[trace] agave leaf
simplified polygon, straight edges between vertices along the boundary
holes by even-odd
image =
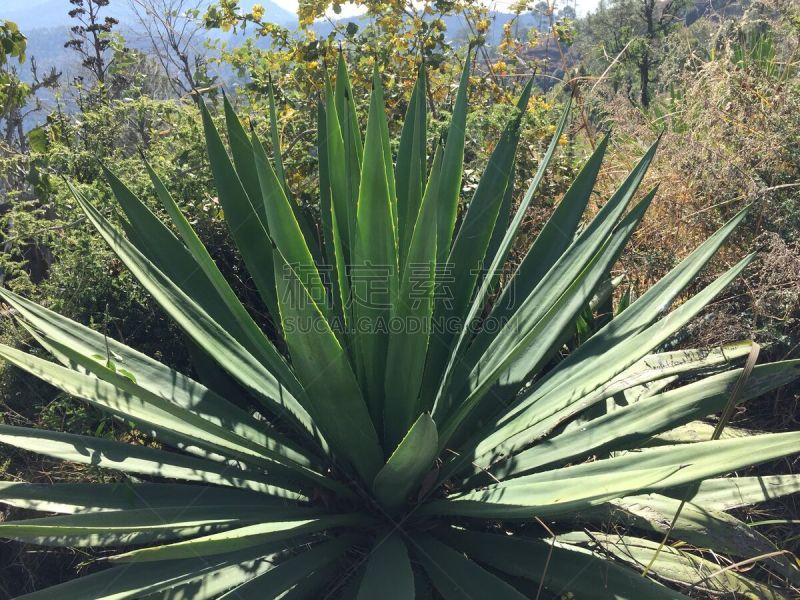
[[[576,381],[592,383],[599,379],[605,382],[609,379],[605,371],[594,377],[595,367],[586,358],[603,354],[629,337],[652,324],[666,310],[685,287],[707,263],[747,214],[747,209],[738,214],[696,249],[676,267],[600,331],[575,350],[553,372],[515,404],[513,408],[502,418],[509,422],[529,406],[543,397]]]
[[[395,171],[397,202],[399,259],[401,269],[404,268],[415,225],[418,221],[418,217],[426,186],[427,146],[427,102],[426,95],[427,83],[424,61],[419,68],[418,77],[414,85],[407,109],[399,143]]]
[[[611,233],[633,198],[653,159],[658,145],[656,141],[616,192],[585,229],[556,260],[553,265],[541,274],[536,284],[527,296],[514,299],[519,305],[502,329],[506,331],[528,331],[526,323],[535,320],[557,300],[585,268],[588,263]],[[536,370],[537,362],[524,353],[520,358],[521,366],[512,366],[504,377],[501,383],[514,393],[522,387],[531,371]],[[482,355],[496,353],[492,351],[503,334],[493,336],[486,330],[477,335],[468,352],[466,362],[471,365]],[[550,354],[565,328],[562,326],[550,336],[551,340],[541,353],[541,343],[533,350],[540,360]],[[655,194],[655,188],[638,206],[645,209]],[[501,397],[507,397],[509,393],[499,393]],[[588,305],[589,296],[581,307]],[[512,300],[506,299],[507,304]]]
[[[582,168],[526,254],[509,283],[502,291],[492,310],[491,316],[499,321],[509,317],[518,307],[521,300],[527,298],[539,282],[574,240],[583,214],[589,201],[607,149],[611,134],[605,136]]]
[[[187,249],[194,259],[195,269],[199,268],[216,291],[235,325],[230,329],[231,333],[241,332],[234,337],[266,366],[286,385],[295,393],[299,393],[299,385],[282,357],[244,307],[229,284],[226,280],[159,177],[145,160],[145,165],[158,197],[171,219]],[[270,297],[268,307],[273,318],[277,318],[277,297]],[[206,309],[213,318],[218,313]],[[218,314],[225,314],[220,309]]]
[[[651,569],[664,580],[688,586],[690,590],[696,590],[708,593],[740,594],[744,597],[779,599],[787,599],[791,597],[773,586],[764,584],[748,578],[731,569],[725,569],[717,563],[707,560],[678,548],[665,546],[658,551],[659,544],[655,542],[630,536],[607,535],[600,533],[593,533],[590,539],[584,534],[568,534],[567,541],[590,541],[599,545],[602,550],[637,569],[641,569],[648,565],[656,552],[659,551]]]
[[[692,298],[654,325],[638,334],[625,338],[605,353],[585,362],[593,364],[593,369],[582,379],[562,382],[555,391],[546,383],[523,395],[515,408],[505,414],[494,428],[494,433],[484,438],[475,450],[476,464],[485,465],[484,456],[498,457],[514,453],[543,436],[559,423],[585,409],[591,402],[601,400],[603,396],[591,398],[591,393],[598,387],[634,363],[682,327],[737,277],[754,258],[751,254]],[[545,388],[550,392],[543,401],[542,392]],[[516,418],[509,419],[510,412],[516,413]],[[624,318],[627,311],[618,318]],[[588,395],[587,402],[581,402]],[[616,319],[607,326],[612,326]],[[533,398],[539,400],[534,404]],[[524,410],[517,408],[524,406]]]
[[[40,511],[73,514],[128,510],[178,508],[190,506],[197,509],[221,506],[228,504],[239,506],[260,505],[262,513],[284,505],[283,501],[279,501],[258,493],[240,489],[173,483],[148,483],[123,481],[115,483],[78,483],[34,484],[0,480],[0,502],[16,507]]]
[[[62,354],[69,360],[84,367],[91,373],[105,376],[101,379],[63,367],[12,348],[0,345],[0,357],[23,369],[67,393],[85,400],[124,419],[167,427],[183,441],[190,440],[201,445],[257,465],[275,476],[281,487],[297,485],[287,469],[325,484],[325,479],[294,461],[272,452],[232,433],[220,423],[211,421],[193,411],[178,407],[138,386],[126,376],[115,373],[93,359],[81,356],[67,347],[42,339],[47,348]]]
[[[424,391],[433,407],[438,402],[449,388],[454,366],[460,362],[470,340],[474,324],[482,312],[490,293],[494,288],[500,274],[502,265],[530,204],[556,148],[558,140],[566,125],[569,109],[569,104],[565,109],[551,142],[523,199],[492,260],[464,321],[462,328],[445,369],[436,377],[431,376],[435,386],[429,388],[425,386]],[[426,381],[429,376],[426,372]]]
[[[799,450],[800,433],[787,433],[759,435],[753,438],[701,442],[687,446],[668,446],[645,451],[633,452],[617,457],[542,472],[515,478],[474,491],[431,502],[420,509],[418,513],[429,515],[456,515],[489,518],[530,518],[530,514],[545,515],[565,514],[585,509],[617,497],[683,485],[764,462]]]
[[[392,317],[402,325],[401,329],[391,331],[388,344],[386,376],[384,389],[385,402],[383,423],[386,449],[395,448],[422,410],[419,401],[419,396],[431,332],[436,273],[436,238],[437,232],[435,194],[426,194],[411,239],[407,260],[400,279],[400,288]]]
[[[276,280],[279,285],[279,298],[282,324],[294,367],[307,392],[314,421],[337,454],[356,469],[363,481],[370,482],[381,467],[383,455],[377,435],[346,353],[302,282],[280,253],[275,250]]]
[[[407,547],[399,533],[395,532],[384,539],[377,542],[370,555],[363,578],[361,580],[357,596],[357,600],[371,600],[378,597],[388,600],[404,600],[415,597],[414,577],[408,555]]]
[[[575,279],[564,290],[561,296],[542,299],[543,305],[533,299],[538,295],[534,293],[498,334],[485,353],[473,368],[468,381],[469,393],[466,399],[458,404],[451,417],[444,422],[442,437],[444,443],[452,436],[481,401],[487,399],[496,404],[495,395],[486,396],[486,392],[502,376],[507,381],[521,385],[528,371],[537,368],[544,363],[550,349],[563,331],[583,308],[613,263],[617,260],[629,238],[642,218],[655,194],[654,189],[628,214],[617,229],[605,243],[597,248],[596,253],[584,262],[583,269],[575,273]],[[558,271],[554,268],[547,276]],[[547,281],[555,287],[555,282]],[[446,412],[446,406],[440,413]]]
[[[209,418],[224,424],[226,428],[256,444],[278,453],[301,454],[314,463],[319,461],[308,450],[290,441],[246,412],[195,381],[131,348],[111,338],[59,315],[0,287],[0,296],[17,310],[24,319],[48,338],[85,356],[104,357],[106,362],[143,388],[180,407],[205,414]]]
[[[312,437],[316,437],[315,427],[308,414],[295,397],[279,383],[275,376],[259,362],[187,296],[182,292],[112,227],[93,206],[86,201],[75,188],[70,188],[79,204],[91,222],[138,280],[181,327],[200,347],[214,357],[221,366],[258,398],[276,415]]]
[[[445,264],[451,248],[461,191],[466,126],[467,106],[467,95],[471,63],[471,56],[469,50],[464,61],[464,65],[453,109],[442,159],[441,180],[438,185],[439,208],[437,212],[438,231],[437,236],[437,264]]]
[[[66,598],[91,598],[95,600],[106,600],[172,598],[190,597],[194,600],[202,600],[213,597],[272,568],[274,559],[270,554],[275,552],[277,548],[263,547],[229,555],[215,560],[204,557],[158,563],[130,564],[108,569],[36,592],[18,597],[25,600],[62,600]]]
[[[337,60],[336,75],[335,98],[336,109],[340,122],[340,126],[345,136],[350,136],[345,141],[346,146],[361,165],[363,158],[364,150],[358,125],[355,102],[344,54],[340,52]]]
[[[77,365],[101,380],[70,370],[63,370],[45,361],[30,365],[31,356],[16,357],[14,362],[38,377],[71,394],[84,399],[121,417],[123,421],[130,419],[137,422],[140,428],[146,424],[175,447],[191,446],[194,442],[205,451],[218,452],[223,460],[238,460],[249,465],[255,465],[273,478],[274,482],[286,488],[298,490],[299,478],[323,487],[343,496],[352,496],[352,492],[346,487],[320,474],[313,462],[293,450],[282,436],[264,436],[260,443],[232,432],[229,424],[204,414],[202,405],[197,404],[189,408],[179,407],[139,386],[126,375],[107,368],[92,358],[83,356],[69,348],[32,332],[40,343],[64,363],[73,368]],[[4,350],[0,345],[0,356]]]
[[[360,514],[330,515],[313,519],[265,522],[164,545],[142,548],[113,556],[108,559],[115,562],[131,562],[135,563],[181,559],[199,556],[205,557],[221,555],[283,540],[289,540],[295,538],[307,537],[311,534],[333,528],[369,524],[373,518]]]
[[[513,168],[520,134],[521,119],[527,107],[533,83],[532,78],[524,89],[517,105],[517,113],[506,126],[500,140],[494,149],[462,221],[447,262],[447,293],[435,303],[434,323],[462,322],[464,318],[483,264],[500,208],[504,200]],[[433,388],[448,360],[454,341],[454,331],[446,326],[441,332],[437,332],[437,343],[431,346],[427,361],[427,388]]]
[[[278,126],[278,120],[274,95],[274,87],[270,76],[268,87],[269,120],[270,130],[270,138],[273,155],[272,161],[276,176],[292,209],[294,216],[302,231],[305,241],[316,261],[321,261],[322,254],[316,229],[307,212],[292,199],[292,194],[285,177],[285,171],[281,151],[280,136]]]
[[[336,580],[341,572],[341,565],[339,561],[334,561],[326,565],[313,571],[287,591],[277,596],[275,600],[307,600],[322,597],[331,586],[331,582]]]
[[[383,93],[379,75],[376,70],[373,80],[373,88],[366,137],[357,212],[357,228],[351,277],[353,293],[353,312],[358,335],[354,341],[360,365],[360,379],[374,424],[382,430],[384,388],[388,342],[388,326],[398,291],[398,269],[397,244],[391,195],[384,162],[384,139],[385,119]]]
[[[272,80],[270,75],[268,85],[268,100],[269,112],[270,140],[273,153],[273,159],[276,175],[281,185],[284,189],[286,197],[290,198],[291,194],[286,181],[285,172],[281,151],[280,136],[278,125],[278,120],[274,92],[274,88]]]
[[[676,498],[686,497],[689,501],[709,509],[725,511],[764,502],[791,494],[800,493],[800,474],[747,477],[734,477],[714,479],[708,479],[692,486],[689,495],[684,489],[666,490],[667,494]]]
[[[714,433],[717,425],[704,421],[698,420],[679,426],[668,431],[653,437],[645,447],[686,443],[693,443],[710,439]],[[720,434],[720,439],[727,439],[739,437],[745,437],[759,434],[759,432],[731,426],[728,424]]]
[[[289,590],[316,570],[341,557],[351,546],[355,538],[346,535],[329,542],[325,542],[277,564],[274,568],[260,575],[220,596],[220,600],[239,600],[273,598],[280,598],[284,592]]]
[[[515,161],[509,174],[509,178],[492,232],[492,236],[486,249],[482,273],[478,280],[478,286],[489,272],[491,264],[497,255],[511,219],[511,214],[514,195],[517,166]],[[507,253],[500,258],[500,264],[504,264],[507,260]]]
[[[602,453],[612,446],[616,450],[638,447],[651,436],[683,423],[723,410],[730,400],[731,392],[739,379],[743,370],[738,369],[718,374],[691,384],[649,398],[587,422],[580,427],[556,436],[514,456],[514,460],[499,465],[492,469],[493,474],[501,479],[573,461],[581,457]],[[800,378],[800,361],[795,360],[756,366],[739,396],[739,402],[744,402]]]
[[[304,286],[308,289],[312,299],[324,314],[328,314],[327,294],[311,252],[307,244],[300,226],[290,206],[291,202],[286,196],[261,143],[256,136],[253,136],[252,143],[255,165],[270,227],[270,238],[299,276]]]
[[[272,260],[269,252],[264,251],[269,245],[266,225],[252,204],[226,151],[219,134],[204,103],[199,101],[209,159],[220,203],[225,213],[225,218],[237,247],[262,299],[267,306],[275,306],[275,285]]]
[[[571,594],[578,598],[591,598],[599,600],[639,600],[643,598],[655,600],[674,600],[688,598],[679,593],[612,562],[604,560],[580,547],[563,544],[554,545],[551,541],[504,535],[474,532],[450,527],[438,536],[448,544],[477,561],[509,574],[541,582],[542,589],[559,598]]]
[[[223,106],[227,136],[234,168],[243,188],[246,193],[253,208],[264,228],[268,230],[268,220],[261,194],[258,177],[253,158],[253,150],[250,139],[246,131],[226,95],[223,92]]]
[[[618,499],[581,515],[582,519],[605,526],[609,523],[616,523],[658,533],[663,536],[669,533],[670,537],[702,548],[707,548],[719,553],[747,558],[752,555],[772,555],[778,551],[775,544],[743,522],[723,512],[658,494],[649,494]],[[795,561],[785,555],[765,557],[762,562],[770,569],[785,576],[796,586],[800,585],[800,569]]]
[[[252,490],[287,499],[305,500],[304,496],[275,487],[259,472],[247,471],[228,465],[222,465],[202,459],[142,446],[133,445],[94,437],[5,425],[0,425],[0,442],[25,450],[63,460],[131,473],[235,487]]]
[[[0,522],[0,536],[28,543],[49,546],[116,546],[160,542],[215,532],[230,528],[263,521],[265,517],[265,508],[263,504],[258,503],[247,505],[235,505],[167,507],[110,511]],[[317,511],[302,507],[272,508],[268,517],[276,520],[313,517]]]
[[[331,190],[328,157],[328,145],[325,138],[327,129],[325,107],[320,103],[317,108],[317,146],[319,169],[319,185],[320,189],[319,206],[324,255],[325,261],[322,260],[327,278],[326,284],[330,285],[333,313],[338,320],[337,329],[344,329],[347,322],[345,309],[349,292],[349,287],[347,283],[345,269],[340,267],[340,263],[344,267],[342,250],[338,241],[339,231],[338,226],[334,226],[335,216],[332,211]]]
[[[542,517],[571,514],[640,490],[657,489],[661,482],[666,481],[680,469],[680,465],[668,465],[645,468],[632,467],[621,473],[602,473],[560,478],[557,485],[541,485],[529,483],[524,477],[498,484],[490,485],[484,489],[463,493],[445,500],[435,500],[424,505],[418,512],[422,515],[455,515],[463,517],[490,519],[529,520],[533,514]]]
[[[465,316],[480,270],[484,263],[487,250],[512,171],[519,141],[522,116],[527,109],[533,83],[532,78],[525,87],[516,106],[518,112],[508,123],[491,155],[472,199],[466,211],[454,242],[448,260],[453,269],[452,308],[444,314],[461,319]]]
[[[428,413],[422,413],[376,476],[373,486],[375,496],[387,509],[394,510],[403,506],[408,496],[420,483],[432,466],[438,452],[438,439],[436,426]]]
[[[411,550],[421,564],[439,592],[447,600],[462,600],[466,598],[491,598],[499,600],[525,600],[525,596],[509,584],[486,570],[459,552],[429,536],[422,534],[412,536]]]
[[[330,182],[332,207],[339,233],[338,238],[342,248],[341,261],[345,264],[351,264],[351,253],[356,233],[356,215],[359,192],[359,184],[361,175],[360,160],[355,150],[356,144],[351,127],[343,126],[341,120],[343,116],[338,113],[333,91],[326,73],[325,79],[326,119],[327,134],[325,140],[327,146],[328,174]],[[360,133],[358,137],[360,143]]]

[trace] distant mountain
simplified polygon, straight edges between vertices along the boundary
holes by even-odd
[[[73,7],[68,0],[0,0],[0,19],[15,21],[24,33],[31,30],[57,27],[62,26],[70,26],[74,24],[67,14]],[[243,0],[240,4],[243,10],[249,10],[253,4],[260,3],[265,9],[265,19],[283,25],[288,25],[296,22],[296,15],[280,7],[269,0]],[[131,0],[111,0],[110,5],[103,9],[102,15],[112,16],[124,23],[130,23],[133,16],[131,5]],[[202,0],[201,9],[211,4],[214,0]]]

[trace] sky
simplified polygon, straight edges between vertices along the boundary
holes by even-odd
[[[562,5],[566,1],[570,4],[575,3],[578,15],[583,15],[588,11],[593,9],[599,4],[599,0],[555,0],[557,6]],[[515,0],[488,0],[487,2],[493,9],[501,11],[507,11],[509,6],[516,3]],[[294,13],[296,12],[298,5],[297,0],[272,0],[281,7]],[[342,13],[338,16],[351,16],[359,12],[356,8],[348,4],[342,7]]]

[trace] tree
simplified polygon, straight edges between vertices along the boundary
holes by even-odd
[[[116,19],[110,16],[100,17],[101,9],[106,7],[110,4],[110,0],[68,0],[75,8],[69,11],[68,15],[79,23],[71,28],[72,38],[65,43],[65,48],[73,48],[81,57],[83,66],[91,72],[99,83],[105,83],[108,66],[106,58],[106,53],[111,43],[109,35],[114,25],[119,24]]]
[[[203,86],[207,83],[207,61],[200,47],[200,34],[203,28],[199,19],[200,9],[203,4],[202,0],[131,0],[131,5],[142,31],[143,36],[148,42],[156,59],[169,79],[174,92],[184,94]]]
[[[638,84],[639,103],[646,108],[652,99],[652,87],[656,80],[656,69],[663,59],[662,41],[684,18],[688,4],[686,0],[668,0],[662,3],[655,0],[612,0],[609,4],[601,2],[596,12],[587,16],[582,26],[583,43],[592,46],[601,53],[606,63],[619,56],[619,62],[626,68],[621,74],[618,70],[612,80],[615,90],[622,84],[627,85],[629,96],[634,97],[633,87]]]

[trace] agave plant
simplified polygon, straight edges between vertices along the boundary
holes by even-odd
[[[7,361],[150,436],[141,444],[0,424],[0,441],[25,450],[113,471],[108,483],[2,483],[0,500],[13,506],[61,514],[1,523],[0,536],[33,544],[110,548],[90,575],[25,596],[32,598],[574,598],[657,599],[720,591],[760,597],[789,597],[800,581],[798,566],[755,530],[725,511],[800,490],[798,476],[724,477],[735,471],[798,451],[800,433],[754,434],[725,426],[731,408],[800,376],[799,360],[754,366],[757,347],[750,342],[704,350],[657,351],[743,271],[751,255],[690,298],[682,293],[743,218],[740,213],[637,299],[576,346],[576,321],[609,296],[609,274],[657,191],[637,192],[657,148],[653,145],[592,219],[583,219],[609,140],[597,146],[511,278],[501,282],[502,268],[568,122],[568,106],[517,210],[511,210],[520,122],[532,89],[528,82],[468,204],[460,204],[470,65],[468,59],[454,99],[447,139],[429,154],[424,69],[415,83],[396,150],[391,147],[379,74],[375,74],[365,135],[362,139],[344,61],[318,110],[319,224],[291,196],[279,151],[270,157],[258,136],[247,132],[225,99],[226,148],[207,108],[200,102],[210,164],[232,238],[275,327],[268,336],[234,293],[156,173],[148,168],[168,225],[109,171],[106,176],[122,210],[120,231],[75,188],[74,198],[111,248],[187,335],[187,345],[205,357],[198,378],[225,372],[228,382],[203,384],[89,327],[65,318],[6,290],[1,293],[26,329],[56,359],[52,362],[4,345],[0,353]],[[280,148],[274,102],[270,117],[271,148]],[[758,563],[748,577],[730,565]],[[716,426],[704,418],[723,412]]]

